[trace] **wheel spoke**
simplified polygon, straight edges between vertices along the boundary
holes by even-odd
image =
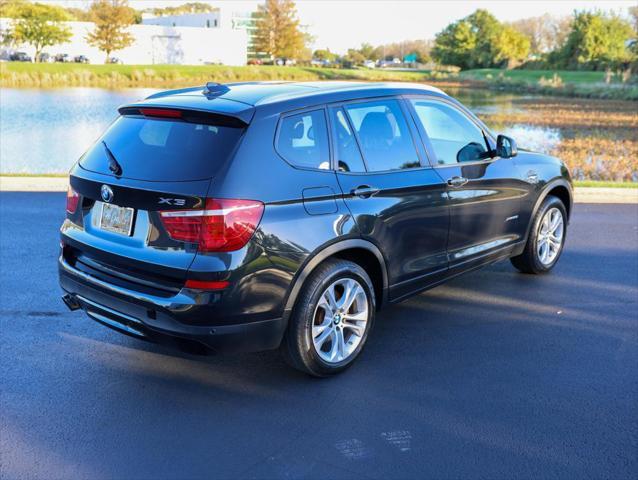
[[[343,312],[348,312],[357,296],[363,291],[359,284],[349,279],[345,286],[344,294],[340,300],[339,305]]]
[[[314,344],[320,348],[332,334],[332,330],[329,326],[325,327],[321,326],[319,327],[313,327],[313,340]],[[315,336],[315,328],[320,329]]]
[[[335,332],[337,348],[337,361],[342,361],[345,357],[345,346],[343,330],[338,328]]]
[[[557,210],[552,212],[552,217],[550,225],[550,233],[554,233],[558,227],[562,224],[562,217],[561,213]]]
[[[325,291],[320,300],[319,305],[323,307],[331,316],[336,312],[337,308],[337,303],[335,299],[334,290],[334,286],[331,286]]]
[[[545,240],[541,243],[539,255],[541,259],[541,261],[546,262],[548,254],[548,242]]]
[[[367,313],[367,309],[365,309],[354,313],[350,313],[346,314],[343,316],[344,320],[359,322],[363,322],[367,321],[368,314]]]
[[[328,353],[328,357],[330,361],[334,362],[338,361],[339,350],[339,346],[338,335],[336,329],[332,329],[330,335],[331,345],[330,350]]]
[[[349,329],[354,332],[357,336],[362,337],[365,330],[365,322],[363,326],[354,322],[344,320],[343,326],[344,330],[345,328]]]

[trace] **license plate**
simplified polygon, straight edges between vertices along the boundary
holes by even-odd
[[[122,207],[115,205],[103,203],[99,223],[99,227],[104,230],[128,236],[130,236],[132,231],[133,224],[134,208]]]

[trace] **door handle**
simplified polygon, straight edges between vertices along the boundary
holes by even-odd
[[[365,185],[361,185],[351,190],[351,194],[354,196],[357,196],[361,198],[368,198],[378,193],[381,189]]]
[[[460,187],[468,183],[468,179],[463,177],[455,176],[447,180],[447,184],[450,186],[455,187]]]

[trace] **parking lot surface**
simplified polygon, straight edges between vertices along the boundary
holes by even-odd
[[[60,300],[57,278],[58,229],[64,210],[64,193],[0,193],[0,470],[2,478],[441,478],[638,478],[638,205],[576,205],[563,256],[552,274],[544,276],[521,275],[506,261],[467,275],[381,312],[364,354],[350,370],[335,378],[315,380],[288,368],[276,352],[210,357],[189,356],[123,336],[92,321],[81,312],[69,312]]]

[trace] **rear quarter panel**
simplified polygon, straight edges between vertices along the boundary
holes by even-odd
[[[342,198],[341,191],[334,171],[295,168],[278,155],[274,146],[274,138],[281,111],[271,107],[258,109],[233,159],[225,164],[212,182],[207,196],[217,198],[234,198],[258,200],[265,204],[264,214],[246,256],[241,259],[232,275],[231,284],[236,285],[229,294],[230,304],[240,305],[243,313],[259,313],[262,317],[267,311],[271,317],[283,315],[283,306],[295,277],[312,253],[342,239],[359,237],[355,223]],[[204,272],[210,269],[229,268],[218,254],[210,255],[198,254],[190,270]]]

